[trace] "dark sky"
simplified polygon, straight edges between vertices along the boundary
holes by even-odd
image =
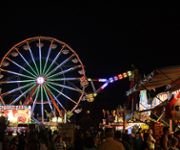
[[[45,6],[33,5],[33,7],[27,6],[23,7],[5,8],[1,9],[0,18],[0,58],[16,43],[28,37],[41,35],[44,36],[51,36],[63,41],[70,45],[77,53],[85,66],[87,76],[92,78],[109,77],[125,71],[129,69],[131,64],[133,64],[139,69],[142,74],[150,73],[153,69],[166,66],[175,65],[179,65],[180,33],[180,21],[179,17],[180,11],[175,8],[121,8],[116,4],[97,5],[93,4],[86,4],[83,6],[64,5],[56,3],[58,4],[50,4]],[[113,102],[113,107],[116,105],[121,104],[123,100],[126,100],[125,91],[128,90],[128,80],[120,81],[108,87],[100,94],[98,96],[95,103],[89,104],[95,108],[100,107],[100,103],[107,107]]]

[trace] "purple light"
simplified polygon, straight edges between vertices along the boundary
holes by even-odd
[[[118,77],[116,76],[114,76],[114,81],[117,81],[118,79]]]
[[[101,86],[102,91],[105,87],[109,86],[108,85],[108,82],[107,82]]]

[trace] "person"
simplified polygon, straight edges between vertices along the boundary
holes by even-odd
[[[156,141],[153,136],[153,130],[151,129],[149,129],[149,134],[148,135],[147,142],[149,150],[154,150],[155,149],[155,145]]]
[[[59,134],[56,138],[54,142],[55,142],[55,149],[58,150],[66,150],[66,145],[65,141],[64,141],[62,136]]]
[[[102,123],[105,124],[106,124],[106,118],[107,120],[106,114],[106,110],[104,109],[102,109],[102,116],[101,120],[102,118]]]
[[[164,150],[168,150],[168,142],[169,144],[168,140],[169,132],[169,127],[164,127],[163,130],[163,134],[160,139],[160,144],[162,149]]]
[[[178,144],[177,146],[180,150],[180,130],[177,130],[174,134],[174,135],[178,140]]]
[[[105,141],[101,143],[97,149],[100,150],[125,150],[125,149],[122,143],[114,139],[114,132],[113,128],[106,128],[105,131]]]
[[[143,149],[143,140],[140,134],[140,132],[136,132],[138,133],[135,133],[134,144],[134,149],[138,150]]]
[[[168,150],[179,150],[177,146],[178,146],[178,139],[176,137],[172,137],[170,146]]]

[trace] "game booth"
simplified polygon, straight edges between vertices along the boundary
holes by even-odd
[[[3,105],[5,106],[0,106],[0,116],[4,116],[6,118],[7,124],[7,132],[14,134],[16,134],[17,130],[19,132],[24,132],[22,131],[28,130],[28,126],[33,124],[31,120],[31,106],[27,106],[19,105],[15,106],[11,105]]]
[[[17,105],[6,105],[4,106],[0,106],[0,117],[2,117],[2,116],[6,118],[6,125],[7,123],[6,134],[9,135],[15,136],[19,133],[28,132],[28,130],[33,128],[37,128],[41,127],[42,124],[38,123],[39,121],[31,116],[31,106]],[[74,141],[74,135],[75,129],[74,125],[70,124],[66,124],[64,119],[60,117],[52,117],[48,122],[44,122],[43,127],[51,129],[52,131],[57,130],[61,133],[63,137],[66,141],[66,143],[69,143],[69,145],[72,145]]]

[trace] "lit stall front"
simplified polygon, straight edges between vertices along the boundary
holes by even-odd
[[[9,126],[17,126],[19,124],[27,124],[31,123],[31,106],[26,106],[20,105],[16,106],[12,105],[8,105],[4,106],[0,106],[0,116],[2,116],[2,115],[7,118],[8,122],[9,122]]]

